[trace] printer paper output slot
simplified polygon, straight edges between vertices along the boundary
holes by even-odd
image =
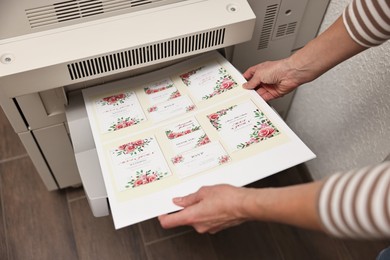
[[[105,216],[109,214],[106,189],[105,188],[99,161],[94,142],[83,98],[80,91],[69,94],[69,104],[66,110],[66,115],[72,141],[73,148],[78,169],[88,201],[92,210],[94,216],[97,217]]]

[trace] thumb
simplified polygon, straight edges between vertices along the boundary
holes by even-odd
[[[255,74],[249,81],[244,84],[243,83],[243,88],[248,89],[254,89],[258,87],[262,84],[261,78],[260,76]]]

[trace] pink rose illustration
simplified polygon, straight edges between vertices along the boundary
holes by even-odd
[[[155,106],[148,108],[148,111],[149,113],[157,111],[157,107]]]
[[[131,126],[135,123],[132,119],[131,121],[125,122],[125,125],[126,127]]]
[[[261,128],[258,133],[258,135],[260,138],[264,137],[268,137],[272,135],[274,132],[275,131],[274,128],[273,128],[269,126],[266,127],[262,128]]]
[[[227,78],[225,78],[222,83],[221,85],[221,89],[227,89],[231,88],[231,87],[234,83],[233,81]]]
[[[212,114],[208,116],[210,120],[213,120],[214,121],[218,119],[219,117],[220,116],[216,113]]]
[[[129,144],[125,147],[125,151],[128,153],[132,152],[133,150],[134,152],[135,146],[131,143]]]
[[[144,141],[142,140],[137,140],[135,143],[136,146],[140,146],[144,144]]]
[[[204,145],[211,142],[210,141],[210,140],[207,136],[203,138],[198,144],[199,146]]]
[[[109,97],[108,101],[111,105],[112,104],[116,102],[116,98],[113,96],[111,97]]]
[[[147,179],[148,183],[151,182],[155,181],[157,178],[156,174],[152,173],[154,174],[152,174],[148,176],[147,175]]]
[[[187,113],[189,111],[191,111],[195,109],[195,105],[190,105],[192,106],[188,106],[186,109]]]
[[[223,156],[219,158],[219,164],[222,164],[228,162],[230,159],[230,157],[226,155],[227,156]]]
[[[182,161],[183,160],[183,156],[179,155],[173,158],[172,159],[172,163],[175,164],[176,164]]]
[[[119,124],[115,126],[115,129],[121,129],[125,127],[123,123],[119,123]]]
[[[136,187],[144,184],[142,179],[139,179],[134,182],[134,187]]]
[[[120,99],[126,98],[124,97],[126,96],[122,93],[123,94],[119,94],[115,96],[117,100]]]
[[[192,72],[187,72],[189,73],[182,74],[180,77],[184,79],[186,79],[190,77],[191,73]]]

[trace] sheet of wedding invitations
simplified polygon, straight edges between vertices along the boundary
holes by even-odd
[[[188,60],[170,67],[136,77],[114,82],[83,90],[84,99],[103,174],[115,227],[120,228],[163,214],[179,210],[172,202],[173,197],[186,195],[196,191],[202,186],[224,183],[242,186],[316,157],[255,91],[246,90],[241,87],[245,80],[233,66],[218,53],[214,52]]]

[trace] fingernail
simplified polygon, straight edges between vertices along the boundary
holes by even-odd
[[[182,198],[180,197],[175,197],[177,198],[173,198],[173,202],[176,203],[177,203],[182,201]]]

